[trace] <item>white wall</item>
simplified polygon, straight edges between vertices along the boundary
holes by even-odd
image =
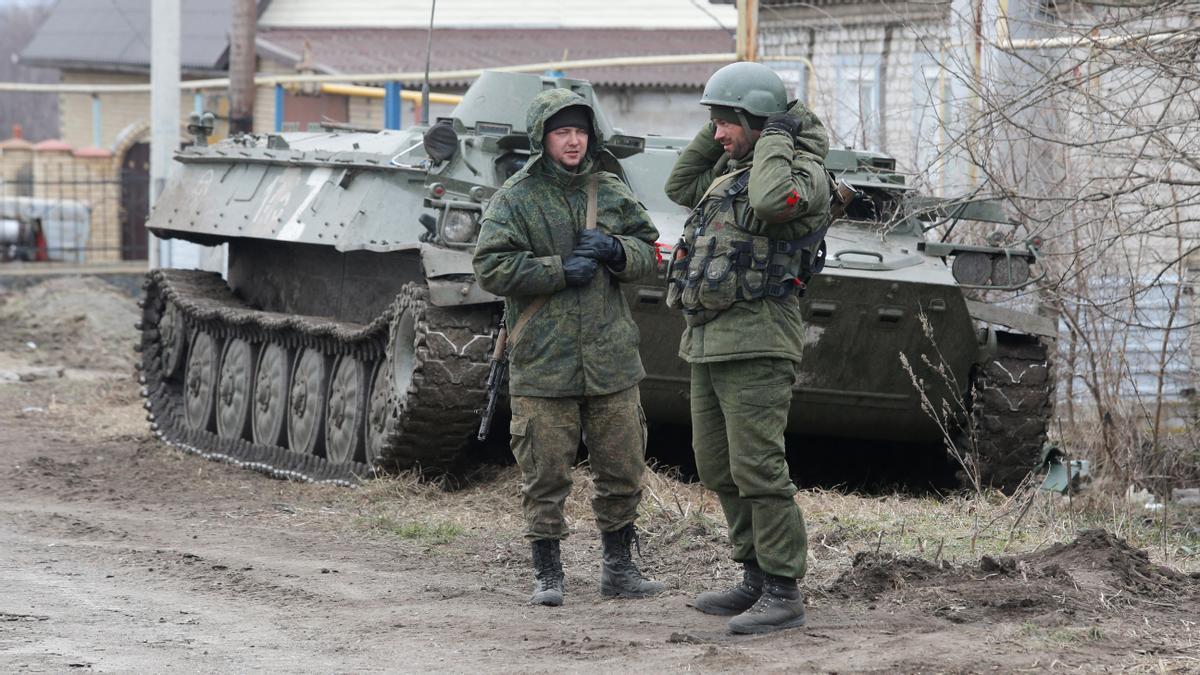
[[[759,51],[825,122],[834,146],[847,144],[888,153],[928,192],[950,197],[985,181],[987,169],[1006,171],[1002,178],[1038,216],[1057,270],[1073,258],[1086,261],[1075,271],[1094,295],[1109,301],[1092,320],[1099,334],[1115,336],[1112,350],[1097,350],[1097,354],[1123,362],[1119,395],[1129,400],[1152,397],[1154,358],[1166,342],[1170,356],[1165,398],[1173,402],[1196,387],[1200,357],[1197,330],[1186,327],[1197,311],[1193,295],[1183,293],[1182,316],[1169,319],[1166,301],[1178,287],[1178,256],[1200,245],[1200,217],[1179,210],[1155,210],[1156,204],[1200,202],[1200,172],[1163,149],[1160,158],[1142,154],[1143,136],[1131,136],[1130,149],[1113,140],[1130,128],[1147,128],[1163,121],[1161,101],[1173,100],[1180,119],[1166,146],[1183,147],[1195,137],[1195,98],[1179,101],[1147,85],[1129,86],[1128,70],[1149,66],[1135,61],[1111,70],[1097,51],[1037,48],[1012,55],[996,48],[999,26],[1007,25],[1011,38],[1017,41],[1086,33],[1091,25],[1070,26],[1048,14],[1040,0],[1009,0],[1007,24],[1000,22],[998,2],[983,2],[981,57],[975,58],[974,0],[953,0],[940,4],[906,3],[823,4],[819,7],[762,8]],[[1088,200],[1083,197],[1121,183],[1130,166],[1118,158],[1138,157],[1136,172],[1149,177],[1166,176],[1182,182],[1174,186],[1150,185],[1129,196],[1113,190],[1111,198]],[[1074,74],[1076,87],[1064,86],[1035,105],[1021,105],[1031,86],[1040,83],[1039,66]],[[1014,101],[986,132],[967,133],[978,111],[988,111],[990,103],[973,94],[976,90]],[[1126,98],[1151,101],[1123,118],[1105,111]],[[1147,30],[1183,26],[1156,15]],[[968,149],[985,165],[981,169],[966,161]]]
[[[940,155],[949,145],[956,114],[962,111],[951,103],[964,98],[962,81],[954,73],[957,58],[947,39],[949,11],[945,5],[937,11],[889,4],[847,6],[775,8],[763,12],[760,22],[759,52],[762,59],[786,80],[794,97],[804,100],[826,125],[832,147],[851,147],[883,152],[896,157],[898,168],[940,193],[959,188]]]
[[[690,138],[709,120],[708,109],[698,104],[702,92],[699,88],[690,90],[638,89],[599,87],[596,92],[598,100],[613,126],[630,135],[643,136],[650,134]]]

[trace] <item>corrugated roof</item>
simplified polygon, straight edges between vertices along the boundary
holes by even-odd
[[[435,28],[585,28],[698,29],[723,28],[733,30],[736,26],[736,10],[730,5],[712,5],[708,0],[521,0],[517,1],[489,0],[442,0],[436,7]],[[408,28],[427,27],[430,19],[430,0],[271,0],[260,18],[260,28]]]
[[[758,0],[759,7],[783,8],[788,7],[806,7],[875,4],[879,4],[878,0]],[[923,0],[919,3],[906,3],[910,4],[918,4],[925,6],[949,5],[952,0]],[[728,5],[732,6],[736,4],[736,0],[708,0],[715,5]],[[760,21],[768,17],[760,16]]]
[[[20,59],[23,64],[57,67],[108,66],[116,69],[144,71],[149,68],[151,48],[151,0],[59,0],[28,46],[21,52]],[[181,65],[185,71],[202,72],[221,70],[231,22],[231,0],[182,0],[181,11],[182,32]]]
[[[636,29],[519,29],[499,30],[477,29],[434,30],[431,70],[470,69],[564,60],[722,52],[734,52],[736,39],[725,30],[658,30],[651,33]],[[267,44],[280,49],[277,53],[305,54],[306,48],[318,71],[343,73],[423,70],[425,61],[426,30],[417,29],[284,29],[259,31],[260,53]],[[661,66],[605,67],[568,70],[567,75],[587,79],[596,84],[614,86],[700,87],[721,64],[714,63]],[[467,81],[440,81],[440,85],[465,85]]]

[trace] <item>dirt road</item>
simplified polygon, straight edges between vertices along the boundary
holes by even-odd
[[[506,468],[462,493],[385,483],[356,490],[288,483],[187,455],[149,438],[135,385],[126,371],[52,367],[47,380],[47,361],[0,328],[0,370],[18,374],[0,385],[0,670],[8,672],[216,670],[241,671],[694,671],[965,672],[1067,669],[1093,671],[1200,669],[1200,581],[1157,565],[1104,532],[1085,533],[1077,541],[1010,558],[940,565],[925,559],[839,547],[819,506],[806,504],[822,566],[805,583],[810,619],[807,628],[761,637],[730,637],[721,619],[700,614],[685,604],[696,591],[732,578],[715,530],[648,540],[643,567],[671,586],[665,597],[646,601],[603,600],[597,591],[598,535],[583,517],[566,549],[568,604],[560,608],[528,607],[528,550],[520,537],[514,472]],[[672,482],[658,478],[656,499],[669,502]]]

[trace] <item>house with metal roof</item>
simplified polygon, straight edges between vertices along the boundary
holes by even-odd
[[[144,84],[149,82],[150,55],[150,0],[59,0],[18,59],[22,64],[60,69],[62,84]],[[59,94],[60,137],[73,146],[96,146],[123,153],[131,146],[148,138],[150,103],[149,92],[99,94],[95,96]],[[180,48],[183,79],[220,77],[226,73],[231,0],[181,0],[182,43]],[[199,105],[218,105],[223,97],[215,96],[208,103],[187,92],[180,108],[187,113]]]
[[[733,51],[736,13],[731,6],[710,5],[706,0],[610,0],[602,4],[580,0],[530,0],[518,4],[479,0],[439,2],[433,24],[432,71],[440,71],[586,59]],[[346,75],[351,84],[355,73],[410,72],[424,70],[430,13],[429,2],[349,0],[333,3],[316,0],[260,0],[256,40],[259,74],[317,73]],[[61,68],[63,83],[114,84],[149,82],[150,0],[60,0],[19,59],[25,64]],[[631,133],[691,134],[706,119],[696,102],[705,80],[721,63],[672,66],[599,67],[567,70],[566,75],[592,80],[614,124]],[[89,97],[70,93],[59,96],[62,138],[73,145],[94,145],[120,151],[146,134],[149,117],[148,93],[104,93]],[[260,87],[255,104],[255,131],[272,131],[279,120],[287,128],[301,128],[327,120],[368,127],[384,127],[384,106],[381,97],[331,93],[316,86],[289,86],[279,96],[272,88]],[[230,0],[182,0],[182,79],[221,77],[227,72],[232,9]],[[184,93],[181,108],[184,115],[196,109],[212,110],[221,119],[229,110],[225,90],[207,90],[201,94]],[[433,80],[434,90],[460,94],[469,83],[467,77]],[[404,125],[415,122],[416,106],[402,114]],[[450,105],[432,108],[431,116],[448,113]],[[399,83],[406,88],[420,88],[419,80]],[[224,135],[219,122],[216,137]]]
[[[729,6],[708,5],[707,0],[659,0],[650,4],[639,0],[612,0],[601,4],[584,0],[531,0],[517,4],[480,0],[440,2],[434,17],[430,70],[443,71],[610,57],[677,55],[705,52],[733,52],[737,13]],[[334,4],[312,0],[272,0],[261,7],[257,38],[261,71],[348,74],[388,71],[419,71],[424,68],[431,6],[425,2],[386,2],[347,0]],[[692,134],[705,119],[704,111],[696,104],[704,82],[721,64],[692,64],[665,66],[566,68],[565,75],[591,80],[613,123],[629,133]],[[365,126],[382,126],[383,107],[375,100],[350,96],[343,102],[327,100],[321,103],[323,116]],[[437,91],[461,93],[469,83],[469,78],[434,78],[430,85]],[[256,111],[274,107],[266,92],[260,92]],[[313,105],[290,94],[285,106]],[[431,116],[448,114],[450,106],[432,107]],[[284,113],[285,121],[317,121]],[[418,79],[401,82],[406,88],[420,88]],[[268,119],[258,112],[259,124]]]

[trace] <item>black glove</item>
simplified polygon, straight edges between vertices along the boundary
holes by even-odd
[[[783,112],[774,114],[768,117],[762,132],[764,136],[771,134],[782,134],[793,138],[801,131],[802,125],[800,118],[788,112]]]
[[[624,267],[624,248],[616,238],[597,229],[586,229],[581,232],[576,243],[573,255],[591,258],[600,262],[608,263],[619,269]]]
[[[562,266],[567,287],[576,287],[588,284],[595,274],[598,267],[597,261],[589,257],[573,254],[563,258]]]

